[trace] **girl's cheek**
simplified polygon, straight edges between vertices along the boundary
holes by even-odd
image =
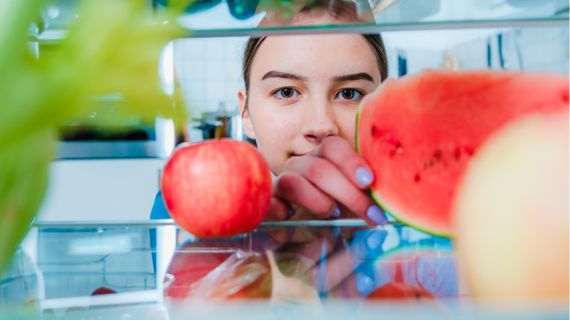
[[[355,132],[356,128],[355,124],[356,118],[356,111],[352,112],[352,110],[348,112],[343,112],[338,115],[339,119],[340,131],[341,137],[349,141],[354,148],[355,144]]]

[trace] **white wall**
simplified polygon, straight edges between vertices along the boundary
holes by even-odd
[[[247,38],[212,38],[182,39],[174,41],[174,63],[176,73],[180,81],[186,105],[191,112],[196,113],[204,111],[216,111],[221,103],[225,104],[226,110],[237,110],[237,91],[243,87],[243,81],[241,77],[241,62],[244,48]]]
[[[503,54],[506,70],[536,71],[568,74],[569,60],[569,33],[568,27],[550,27],[546,28],[532,28],[497,30],[457,30],[386,33],[385,40],[388,50],[391,72],[394,77],[397,70],[396,57],[396,51],[403,53],[408,60],[408,72],[412,74],[428,68],[435,68],[439,67],[446,51],[457,59],[460,70],[488,69],[487,56],[487,43],[491,45],[491,69],[500,69],[497,34],[502,33],[503,37]]]

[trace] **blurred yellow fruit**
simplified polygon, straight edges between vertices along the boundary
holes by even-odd
[[[461,265],[464,269],[473,298],[487,301],[516,303],[525,302],[568,302],[569,262],[569,135],[568,109],[563,112],[552,115],[533,115],[519,119],[499,131],[485,143],[470,164],[456,198],[455,209],[456,246]]]

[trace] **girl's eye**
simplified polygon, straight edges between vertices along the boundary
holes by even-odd
[[[364,95],[361,91],[356,89],[350,88],[344,88],[346,89],[341,89],[337,94],[336,98],[338,98],[342,100],[346,100],[355,101],[360,100]]]
[[[299,97],[300,94],[298,90],[295,89],[290,87],[285,87],[277,90],[273,93],[277,98],[282,99],[290,99]]]

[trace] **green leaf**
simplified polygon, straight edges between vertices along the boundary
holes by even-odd
[[[91,112],[98,112],[103,105],[94,102],[96,97],[119,92],[123,102],[118,104],[117,117],[138,117],[142,119],[153,119],[157,116],[172,117],[179,121],[185,119],[186,111],[182,105],[161,92],[158,75],[158,61],[160,52],[167,42],[182,35],[183,30],[174,24],[174,15],[168,10],[161,16],[151,16],[146,1],[130,0],[110,0],[82,1],[79,10],[79,18],[67,37],[49,54],[36,59],[26,50],[28,28],[45,2],[36,0],[0,0],[0,88],[0,271],[6,267],[12,254],[25,235],[43,199],[47,187],[48,167],[54,156],[55,132],[63,123]]]
[[[46,130],[17,139],[11,144],[2,148],[0,154],[0,266],[0,270],[4,270],[8,265],[13,253],[26,234],[44,197],[48,182],[48,167],[55,154],[54,140],[54,132]]]
[[[40,0],[27,1],[13,0],[0,0],[0,43],[2,46],[0,52],[0,70],[7,70],[10,65],[13,65],[14,61],[19,60],[26,49],[26,43],[28,35],[27,32],[30,26],[30,22],[38,15],[40,9],[44,2]]]

